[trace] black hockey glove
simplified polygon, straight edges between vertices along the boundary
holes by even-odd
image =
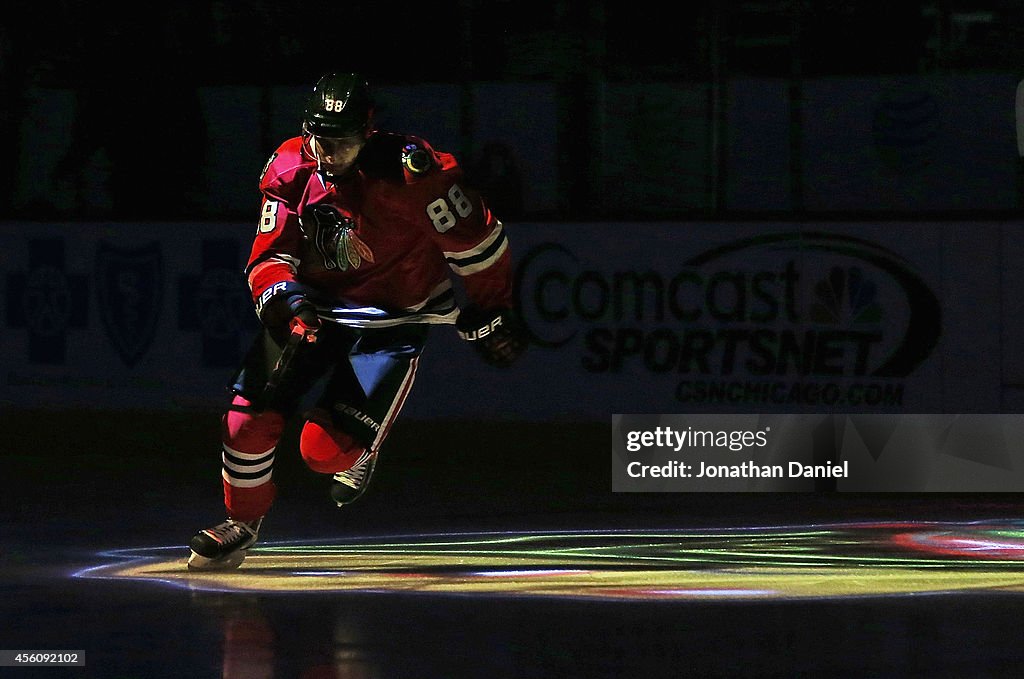
[[[288,299],[288,305],[292,316],[288,321],[289,335],[301,334],[306,342],[314,342],[316,338],[316,333],[322,326],[315,306],[303,295],[295,295]]]
[[[469,342],[486,363],[498,367],[508,367],[518,359],[526,349],[528,344],[525,331],[511,309],[495,309],[484,311],[474,307],[470,307],[462,310],[457,320],[456,328],[460,337]]]
[[[300,334],[310,342],[315,341],[315,335],[321,324],[316,308],[308,299],[304,287],[297,283],[288,282],[276,284],[268,289],[261,297],[257,305],[257,313],[261,321],[279,344],[287,342],[287,337],[293,334]]]

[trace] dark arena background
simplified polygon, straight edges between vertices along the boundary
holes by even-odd
[[[79,2],[15,3],[0,28],[0,124],[7,154],[0,166],[0,477],[0,677],[341,679],[455,677],[1017,677],[1024,657],[1024,443],[1004,430],[945,428],[909,439],[896,427],[866,430],[867,417],[1000,415],[1011,424],[1024,406],[1024,209],[1023,8],[1005,0],[890,2],[694,2],[674,9],[654,3],[498,2],[453,3],[186,2],[126,11]],[[299,422],[289,423],[274,466],[279,496],[242,568],[226,572],[187,571],[188,538],[222,519],[219,437],[227,383],[258,326],[242,271],[259,218],[259,173],[279,143],[299,133],[302,99],[320,74],[360,69],[375,88],[378,127],[420,136],[456,156],[506,227],[513,259],[517,307],[533,341],[521,361],[507,371],[487,367],[446,325],[433,329],[410,398],[387,440],[367,495],[342,510],[329,501],[327,479],[307,470],[297,452]],[[700,416],[763,417],[788,414],[808,417],[809,464],[849,463],[852,477],[680,484],[666,478],[621,481],[625,414],[638,432]],[[630,459],[649,469],[665,461],[640,448]],[[795,449],[775,449],[776,462],[797,458]]]

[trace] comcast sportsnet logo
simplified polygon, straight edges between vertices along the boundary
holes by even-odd
[[[810,381],[897,380],[910,376],[929,358],[941,335],[941,308],[934,292],[907,260],[890,250],[865,239],[829,233],[793,232],[738,239],[673,261],[671,253],[652,252],[649,261],[594,260],[557,243],[543,243],[524,253],[516,272],[520,310],[535,344],[576,354],[583,370],[594,373],[633,373],[680,378],[691,386],[677,388],[677,393],[692,393],[695,378],[704,386],[728,382],[771,384],[776,394],[793,384]]]

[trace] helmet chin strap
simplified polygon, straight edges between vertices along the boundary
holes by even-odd
[[[310,135],[310,147],[315,160],[317,164],[317,172],[323,172],[323,160],[320,154],[317,149],[317,144],[315,135]]]
[[[303,129],[305,137],[305,145],[311,157],[315,160],[318,174],[323,177],[329,180],[334,180],[335,176],[325,171],[323,160],[317,151],[316,136],[309,132],[304,124]]]

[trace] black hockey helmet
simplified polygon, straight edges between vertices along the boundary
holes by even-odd
[[[369,87],[365,78],[358,73],[330,73],[321,77],[314,87],[306,102],[303,119],[303,133],[319,137],[340,138],[365,134],[371,123],[374,106]]]

